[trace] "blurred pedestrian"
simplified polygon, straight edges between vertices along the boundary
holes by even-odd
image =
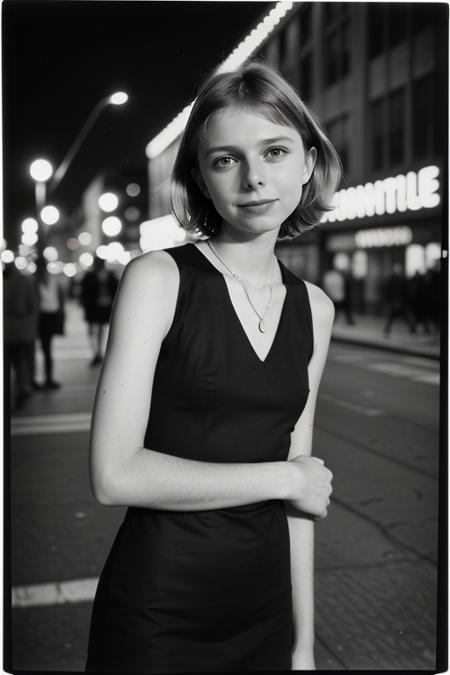
[[[58,274],[49,273],[48,262],[41,256],[37,261],[36,279],[39,301],[39,316],[38,331],[40,344],[44,357],[45,380],[42,386],[46,389],[59,389],[62,385],[54,379],[54,360],[52,350],[52,346],[54,335],[64,335],[65,311],[64,307],[65,301],[63,288]],[[41,386],[35,381],[35,388]]]
[[[94,494],[102,504],[130,506],[100,579],[93,610],[87,670],[98,672],[212,672],[217,671],[314,669],[313,584],[313,519],[325,516],[329,502],[331,474],[321,460],[311,457],[314,406],[329,344],[333,314],[333,304],[321,289],[296,277],[273,256],[278,237],[291,237],[314,226],[328,207],[340,178],[340,161],[310,110],[276,69],[251,60],[236,71],[212,76],[201,88],[185,130],[173,171],[172,203],[175,216],[184,229],[204,235],[202,241],[137,257],[126,266],[115,305],[107,350],[97,392],[91,436],[91,477]]]
[[[101,364],[103,357],[104,329],[109,323],[111,315],[114,298],[118,287],[118,282],[117,278],[113,272],[106,269],[105,261],[99,257],[95,257],[93,270],[87,272],[83,279],[81,284],[80,301],[84,309],[85,319],[88,324],[93,358],[90,364],[94,366]]]
[[[384,294],[387,307],[387,317],[384,329],[384,335],[389,338],[394,321],[400,319],[405,322],[411,333],[414,333],[414,327],[411,315],[409,288],[408,282],[403,267],[400,263],[395,263],[392,274],[388,279],[385,285]]]
[[[429,319],[430,319],[429,304],[431,300],[429,296],[427,279],[426,275],[417,271],[409,282],[409,303],[411,311],[412,332],[417,332],[417,328],[422,325],[425,333],[430,334]]]
[[[439,331],[440,326],[441,314],[444,308],[441,305],[441,281],[440,262],[438,259],[431,268],[428,269],[425,275],[425,284],[427,297],[428,317],[435,331]]]
[[[340,313],[344,314],[348,325],[354,325],[354,320],[351,309],[351,299],[350,276],[342,271],[335,268],[333,268],[326,271],[322,278],[322,288],[334,303],[336,319]]]
[[[14,387],[8,387],[13,390],[12,411],[22,408],[23,404],[33,391],[33,374],[35,342],[37,335],[39,304],[35,286],[31,277],[20,272],[12,262],[4,266],[3,283],[3,319],[4,341],[4,366],[5,384],[10,384],[11,369],[15,375]]]

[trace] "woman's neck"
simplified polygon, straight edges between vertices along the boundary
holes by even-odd
[[[213,253],[230,271],[256,287],[262,286],[271,280],[274,269],[274,249],[276,240],[272,237],[260,237],[245,241],[235,239],[225,234],[221,233],[209,240],[209,244],[205,243],[211,247]]]

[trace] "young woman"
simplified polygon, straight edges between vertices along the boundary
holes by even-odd
[[[313,520],[325,517],[331,491],[331,472],[311,454],[314,408],[329,341],[333,315],[332,304],[320,289],[295,277],[273,255],[278,237],[292,236],[312,227],[326,210],[340,178],[340,162],[311,113],[290,85],[271,67],[252,61],[236,72],[210,76],[200,90],[183,137],[173,173],[173,211],[181,225],[204,236],[195,243],[138,257],[126,267],[116,301],[107,351],[96,398],[91,440],[91,472],[94,495],[103,505],[128,505],[128,510],[100,580],[93,611],[87,670],[101,672],[194,672],[313,669]]]

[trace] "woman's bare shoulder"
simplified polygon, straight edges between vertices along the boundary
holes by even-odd
[[[119,323],[125,317],[129,320],[133,319],[139,325],[144,325],[148,322],[155,322],[159,316],[161,321],[165,326],[169,316],[173,315],[178,294],[179,282],[179,275],[178,268],[173,258],[166,251],[152,251],[141,255],[131,260],[127,265],[122,275],[118,294],[115,301],[114,314],[117,319],[114,323]],[[142,311],[145,307],[149,311]]]
[[[305,281],[308,292],[313,319],[315,323],[326,325],[331,325],[333,321],[335,312],[333,303],[329,297],[321,288],[314,284]]]
[[[151,284],[162,282],[170,283],[171,281],[176,282],[178,277],[178,268],[173,258],[165,251],[157,251],[144,253],[131,260],[127,265],[124,271],[123,279],[129,283],[134,283],[145,282],[144,288]]]

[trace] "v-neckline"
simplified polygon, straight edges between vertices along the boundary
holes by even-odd
[[[228,307],[236,322],[240,331],[241,337],[248,346],[260,364],[266,363],[271,357],[281,332],[282,324],[284,324],[285,309],[288,296],[288,286],[286,283],[286,275],[281,262],[277,259],[282,278],[282,282],[286,289],[286,291],[281,310],[276,331],[271,344],[264,359],[261,358],[254,347],[240,319],[232,300],[227,282],[224,275],[207,257],[198,247],[196,244],[192,244],[198,253],[217,274],[221,277],[227,299]]]

